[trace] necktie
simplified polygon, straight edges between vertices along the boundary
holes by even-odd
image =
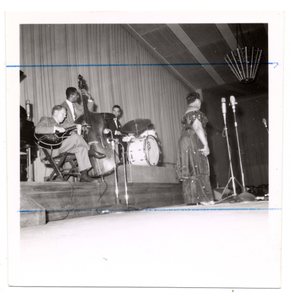
[[[76,110],[74,104],[73,106],[74,116],[74,120],[78,119],[77,118],[77,115]]]

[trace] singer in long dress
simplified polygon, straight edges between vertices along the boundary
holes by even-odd
[[[209,165],[207,156],[210,153],[207,140],[206,129],[206,124],[208,120],[204,113],[200,111],[201,104],[200,95],[196,92],[188,94],[187,98],[188,107],[181,121],[183,129],[182,130],[181,136],[178,142],[178,149],[176,169],[179,178],[183,183],[183,196],[185,204],[191,205],[192,204],[210,205],[214,204],[213,197],[213,191],[212,191],[209,177],[210,173]]]

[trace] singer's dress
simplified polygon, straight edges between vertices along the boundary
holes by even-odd
[[[183,127],[181,136],[178,142],[178,148],[176,169],[179,179],[183,181],[183,196],[185,204],[193,204],[201,202],[208,202],[213,200],[213,193],[211,187],[209,176],[210,175],[209,168],[208,158],[199,151],[198,150],[203,148],[204,146],[195,132],[192,125],[197,118],[200,121],[203,127],[206,137],[206,132],[205,128],[208,121],[205,115],[199,110],[191,111],[184,115],[181,122]]]

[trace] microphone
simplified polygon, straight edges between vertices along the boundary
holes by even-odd
[[[234,96],[230,96],[230,104],[228,105],[231,105],[233,109],[234,113],[235,111],[235,105],[237,104],[236,100]]]
[[[263,117],[262,121],[268,134],[269,134],[269,131],[266,119],[264,118]]]
[[[226,109],[226,100],[223,96],[223,98],[221,98],[222,108],[222,113],[225,114],[226,114],[227,110]]]
[[[221,105],[222,109],[223,117],[225,126],[226,128],[226,115],[227,111],[226,104],[226,100],[223,96],[223,98],[221,98],[221,102],[222,106]]]
[[[113,135],[112,130],[111,130],[107,128],[106,127],[103,131],[104,134],[109,134],[110,133],[111,138],[107,138],[108,142],[111,142],[113,146],[115,142],[115,141],[113,137]]]
[[[30,100],[26,100],[25,104],[27,115],[27,120],[30,120],[31,119],[30,104]]]
[[[233,106],[237,104],[236,100],[234,96],[230,96],[230,102],[232,106]]]

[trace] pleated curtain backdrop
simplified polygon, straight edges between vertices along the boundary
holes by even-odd
[[[52,107],[65,101],[65,91],[67,87],[72,86],[77,88],[78,77],[80,73],[88,83],[89,90],[96,103],[98,112],[111,112],[112,105],[117,104],[121,106],[124,112],[121,122],[123,124],[136,118],[147,118],[151,120],[156,129],[162,144],[163,158],[164,162],[174,163],[176,159],[176,153],[177,143],[181,130],[180,120],[186,108],[185,98],[189,90],[167,70],[165,66],[151,65],[160,63],[121,25],[115,24],[92,24],[64,25],[57,24],[53,25],[21,25],[21,69],[28,77],[21,82],[21,98],[20,105],[25,106],[25,100],[30,100],[33,107],[33,120],[36,124],[42,116],[50,116]],[[139,64],[150,64],[144,67]],[[95,64],[100,66],[86,66]]]

